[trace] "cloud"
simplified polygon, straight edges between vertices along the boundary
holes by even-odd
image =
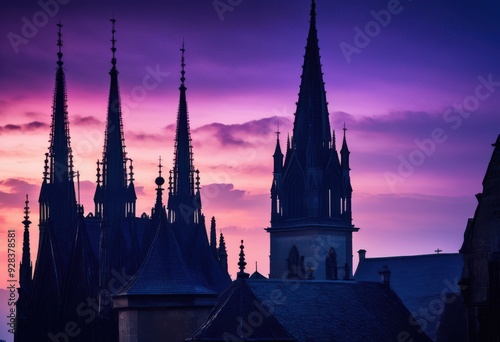
[[[35,131],[42,128],[47,128],[48,126],[47,124],[39,121],[33,121],[28,123],[22,124],[7,124],[3,126],[0,126],[0,134],[4,133],[23,132],[28,132]]]
[[[278,124],[284,132],[291,127],[291,122],[289,118],[275,116],[271,117],[248,121],[241,124],[233,124],[227,125],[220,123],[214,123],[202,126],[192,131],[194,136],[208,136],[215,140],[219,146],[227,148],[236,147],[247,147],[270,142],[275,140],[275,133],[278,128]]]
[[[25,198],[26,194],[29,194],[32,202],[34,202],[36,197],[34,197],[40,187],[30,183],[22,179],[14,178],[8,178],[0,181],[0,204],[2,208],[19,208],[21,213],[21,209],[24,205]]]
[[[104,123],[95,117],[93,116],[82,116],[76,115],[71,120],[73,125],[80,126],[103,126]]]

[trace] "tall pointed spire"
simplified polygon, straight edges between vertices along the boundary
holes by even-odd
[[[185,47],[183,42],[181,50],[181,84],[179,88],[180,94],[175,141],[174,156],[174,166],[172,172],[172,180],[169,187],[170,189],[168,206],[169,210],[169,216],[173,222],[176,216],[173,212],[178,211],[177,216],[181,214],[186,222],[197,222],[201,215],[200,211],[201,207],[199,196],[199,175],[193,164],[193,157],[186,97],[185,74]]]
[[[110,76],[110,87],[108,103],[105,136],[102,161],[102,189],[103,193],[99,200],[103,201],[104,216],[111,222],[119,220],[125,216],[127,181],[126,159],[121,108],[121,101],[119,92],[118,77],[119,72],[116,67],[116,40],[115,36],[116,30],[115,28],[116,20],[111,18],[112,27],[111,34],[111,52],[112,52]],[[97,185],[96,196],[99,189],[99,185]]]
[[[317,34],[316,25],[316,6],[314,1],[312,1],[310,16],[310,25],[303,67],[302,78],[294,123],[293,138],[294,147],[304,154],[308,144],[308,138],[311,132],[317,153],[320,153],[322,149],[326,149],[330,146],[331,137],[328,111],[321,66]]]
[[[346,234],[346,240],[334,249],[341,248],[337,253],[344,253],[338,260],[338,265],[348,263],[349,277],[352,269],[352,233],[358,230],[352,223],[351,202],[352,189],[349,172],[349,154],[344,131],[344,142],[340,160],[335,141],[335,132],[331,130],[321,63],[316,25],[316,2],[311,0],[309,29],[305,51],[301,81],[294,121],[292,136],[287,140],[286,154],[281,168],[281,155],[278,141],[273,155],[274,167],[273,178],[270,191],[271,205],[271,227],[265,229],[271,234],[270,278],[279,278],[283,274],[296,274],[299,268],[302,277],[308,265],[300,261],[312,257],[313,244],[316,226],[325,227],[324,236],[333,237],[339,234]],[[327,263],[322,261],[315,268],[314,278],[327,279]],[[305,243],[300,247],[292,245],[287,236],[293,231],[295,237],[303,241],[311,241],[312,244]]]
[[[24,228],[22,258],[20,266],[20,286],[26,290],[29,290],[31,286],[32,276],[32,267],[30,251],[30,238],[29,227],[31,223],[29,219],[29,200],[27,194],[26,197],[24,212],[24,218],[23,222]]]
[[[67,107],[66,85],[62,59],[63,55],[62,50],[62,25],[59,21],[58,25],[58,39],[57,43],[58,47],[57,57],[58,55],[56,78],[56,83],[54,93],[53,111],[49,153],[50,163],[50,183],[67,183],[72,174],[72,157],[70,144],[69,125]]]
[[[349,163],[349,156],[350,152],[347,145],[346,136],[346,132],[347,130],[344,123],[343,131],[344,131],[343,137],[343,141],[341,151],[340,150],[341,156],[341,165],[343,169],[350,170]]]

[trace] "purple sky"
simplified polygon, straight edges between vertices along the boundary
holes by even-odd
[[[219,0],[233,7],[219,14],[210,0],[148,1],[67,1],[55,8],[52,0],[48,16],[40,3],[6,0],[0,6],[0,158],[0,221],[3,230],[16,227],[20,239],[24,196],[28,192],[32,200],[32,221],[36,222],[38,193],[43,169],[43,156],[47,148],[56,63],[56,22],[63,21],[64,61],[68,90],[68,105],[76,170],[81,171],[81,197],[87,211],[92,208],[96,158],[101,158],[110,66],[110,17],[116,17],[117,54],[127,151],[134,161],[139,210],[148,212],[153,204],[157,159],[160,154],[168,171],[172,166],[173,135],[178,101],[180,45],[186,43],[186,83],[196,166],[201,172],[206,217],[215,216],[228,241],[230,272],[235,273],[239,239],[245,239],[247,263],[259,262],[259,272],[268,273],[269,236],[261,229],[269,225],[269,192],[277,122],[284,137],[291,129],[309,23],[310,1]],[[437,247],[447,252],[458,252],[468,217],[472,216],[476,205],[474,195],[481,191],[481,184],[500,126],[500,38],[500,5],[494,1],[355,1],[317,1],[317,25],[331,122],[339,141],[345,121],[351,157],[353,192],[353,222],[362,229],[354,236],[354,250],[366,248],[369,256],[432,253]],[[349,44],[357,50],[348,56],[341,50]],[[32,224],[33,247],[37,243],[36,224]],[[28,30],[26,22],[36,23],[35,32]],[[367,30],[371,37],[356,37]],[[384,21],[383,25],[375,23],[375,16]],[[387,7],[393,10],[389,21]]]

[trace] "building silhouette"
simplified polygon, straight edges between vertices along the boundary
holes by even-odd
[[[39,202],[39,238],[36,262],[32,265],[30,249],[30,205],[26,197],[23,225],[24,231],[17,306],[15,342],[52,340],[91,341],[338,341],[446,341],[464,338],[453,325],[463,319],[452,314],[467,310],[468,341],[496,341],[500,335],[497,324],[500,318],[500,250],[497,236],[500,187],[500,135],[497,141],[483,184],[483,192],[477,195],[478,205],[474,218],[469,220],[461,250],[464,262],[460,287],[463,300],[454,287],[444,292],[439,277],[453,278],[462,265],[458,254],[378,258],[367,258],[363,249],[355,280],[352,275],[352,233],[359,231],[352,223],[352,192],[346,131],[343,126],[341,149],[337,151],[335,131],[331,129],[321,67],[316,25],[316,3],[312,0],[309,30],[292,135],[288,137],[283,154],[278,131],[273,158],[273,176],[271,188],[271,225],[266,229],[270,238],[270,280],[257,272],[247,274],[243,240],[240,247],[237,278],[232,284],[228,272],[228,258],[223,233],[217,242],[216,219],[212,216],[208,235],[200,193],[200,172],[195,168],[187,102],[185,47],[181,47],[181,69],[173,167],[166,176],[160,157],[156,181],[156,198],[150,214],[137,214],[133,162],[126,152],[118,77],[115,20],[112,24],[110,84],[102,159],[97,160],[94,210],[86,215],[75,194],[75,174],[71,146],[63,63],[61,23],[58,32],[57,65],[49,148],[45,156]],[[440,300],[444,309],[426,329],[415,317],[415,310]]]
[[[483,191],[475,195],[478,202],[474,217],[468,220],[464,236],[464,241],[460,251],[463,256],[464,265],[460,284],[467,312],[467,333],[468,341],[498,341],[500,337],[500,329],[498,323],[500,319],[500,241],[498,233],[500,228],[500,213],[499,209],[500,197],[500,134],[492,145],[494,149],[482,183]]]
[[[267,230],[270,234],[270,278],[285,278],[304,279],[308,278],[332,280],[352,278],[352,233],[359,230],[352,223],[352,210],[351,205],[352,189],[350,180],[349,153],[344,126],[340,159],[336,146],[335,131],[331,130],[321,66],[317,34],[315,4],[313,0],[310,15],[310,25],[301,79],[300,89],[295,116],[292,136],[287,139],[285,156],[282,152],[278,133],[275,151],[273,156],[274,162],[273,179],[271,187],[271,225]],[[318,248],[322,250],[320,261],[314,254]]]
[[[115,22],[112,18],[112,52],[109,97],[102,159],[97,161],[97,178],[94,199],[95,211],[84,216],[84,208],[77,201],[74,181],[75,175],[71,148],[62,47],[62,25],[58,24],[58,55],[49,148],[46,154],[39,200],[40,222],[40,236],[33,276],[30,252],[29,227],[29,203],[26,199],[23,252],[21,265],[15,341],[71,340],[76,341],[119,341],[119,323],[134,324],[141,327],[138,321],[130,323],[116,308],[126,307],[127,314],[137,309],[138,315],[155,310],[170,313],[180,311],[199,318],[185,325],[172,325],[170,331],[185,337],[197,328],[214,304],[216,296],[230,284],[227,268],[227,254],[222,233],[218,247],[216,237],[209,243],[205,227],[205,218],[201,210],[199,171],[194,168],[186,98],[184,52],[182,47],[182,65],[179,109],[177,123],[174,164],[168,180],[168,204],[165,210],[162,198],[164,180],[161,173],[155,182],[157,186],[157,198],[150,216],[144,213],[137,217],[133,165],[125,150],[116,54]],[[160,294],[168,298],[161,307],[156,300]],[[138,303],[135,291],[146,295]],[[214,236],[216,230],[214,217],[211,229]],[[181,297],[185,299],[176,302],[169,299]],[[147,295],[155,297],[153,306]],[[151,266],[154,270],[153,274],[147,272]],[[160,284],[159,288],[152,287],[153,283]],[[124,295],[128,304],[122,304]],[[168,285],[164,279],[173,280]],[[162,268],[168,273],[157,272]],[[183,286],[167,286],[175,283]],[[152,327],[143,327],[144,332]]]

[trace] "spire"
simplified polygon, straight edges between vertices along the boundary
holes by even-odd
[[[20,267],[20,287],[29,290],[32,279],[32,266],[30,252],[30,240],[29,227],[31,223],[29,219],[29,202],[28,195],[26,195],[25,205],[24,210],[24,218],[23,222],[24,228],[23,244],[22,255],[22,259]]]
[[[57,55],[58,57],[58,61],[57,63],[59,67],[62,67],[63,63],[62,59],[63,55],[62,50],[62,32],[61,34],[62,25],[60,21],[59,22],[57,25],[58,27],[58,44],[57,42],[58,47],[58,51]]]
[[[243,240],[241,240],[240,251],[239,257],[239,261],[238,265],[239,267],[239,271],[237,274],[237,278],[249,278],[249,274],[245,272],[245,269],[246,265],[244,249]]]
[[[224,272],[228,273],[227,251],[226,249],[225,240],[222,232],[221,231],[220,235],[218,251],[218,257],[220,265]]]
[[[157,194],[155,208],[155,213],[159,215],[160,215],[163,206],[162,199],[162,194],[163,190],[162,186],[165,182],[164,178],[162,176],[162,171],[161,156],[159,157],[158,170],[158,177],[155,179],[155,183],[157,186],[156,190]]]
[[[185,59],[184,55],[185,51],[184,42],[181,49],[181,75],[180,96],[177,121],[174,156],[174,166],[172,174],[172,195],[177,196],[179,201],[186,204],[195,195],[195,170],[193,164],[193,158],[187,106],[186,96],[185,75]],[[188,205],[192,205],[190,202]]]
[[[112,64],[114,68],[116,65],[116,61],[115,54],[116,50],[115,43],[116,43],[115,34],[116,33],[115,26],[116,21],[113,17],[110,21],[112,22],[112,40],[111,38],[112,45],[111,49],[112,53]]]
[[[283,165],[283,154],[281,150],[279,137],[280,133],[279,128],[278,126],[278,130],[275,132],[277,137],[275,151],[273,156],[274,160],[274,173],[281,172]]]
[[[210,246],[216,260],[218,260],[217,246],[216,235],[216,222],[215,217],[212,217],[211,221],[210,236]]]
[[[341,151],[340,150],[341,156],[341,164],[342,168],[349,170],[350,170],[349,165],[349,156],[350,152],[347,146],[346,137],[346,132],[347,130],[344,123],[343,131],[344,131],[343,137],[343,141]]]
[[[49,154],[50,166],[50,176],[49,178],[51,183],[67,183],[72,173],[72,157],[70,144],[69,125],[67,107],[67,101],[65,77],[63,68],[62,37],[62,25],[59,21],[58,25],[58,39],[57,43],[58,47],[58,56],[55,88],[54,92],[53,107]]]
[[[331,135],[326,97],[321,67],[316,25],[316,6],[314,1],[312,1],[310,16],[310,25],[304,61],[298,102],[295,115],[293,135],[294,148],[298,148],[299,152],[304,153],[308,145],[309,127],[311,127],[313,142],[316,146],[317,153],[321,152],[321,148],[327,149],[330,145],[331,139]]]
[[[110,72],[110,87],[108,103],[106,126],[102,162],[102,181],[104,208],[104,214],[109,220],[114,221],[125,217],[127,178],[126,159],[121,108],[121,102],[118,83],[118,71],[116,67],[116,48],[115,27],[116,19],[111,19],[112,26],[111,49],[112,55],[111,62],[112,66]]]
[[[179,50],[182,52],[181,57],[181,79],[180,77],[181,83],[181,88],[185,88],[185,83],[184,85],[185,79],[185,56],[184,58],[185,50],[185,45],[183,40],[182,48]]]

